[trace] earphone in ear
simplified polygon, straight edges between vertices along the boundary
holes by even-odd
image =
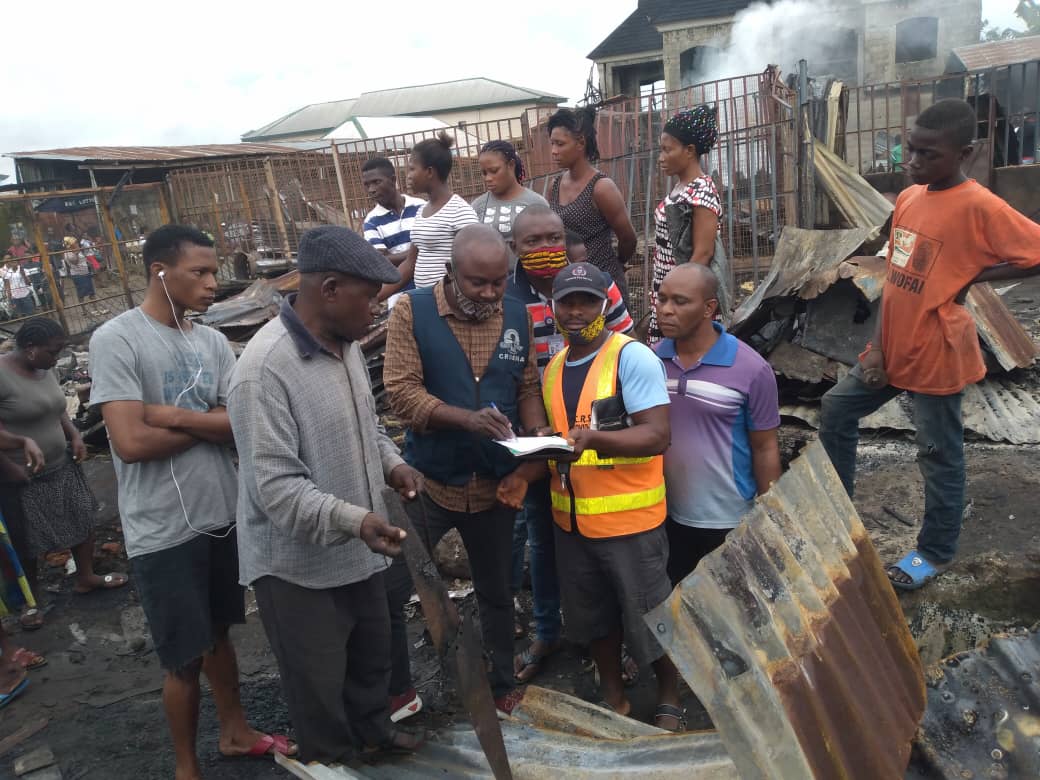
[[[157,275],[160,279],[164,280],[165,275],[165,271],[161,270]]]

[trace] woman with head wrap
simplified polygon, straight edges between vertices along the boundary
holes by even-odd
[[[665,124],[660,141],[659,163],[664,175],[677,177],[678,182],[655,211],[655,239],[656,247],[651,296],[651,319],[648,338],[651,344],[662,338],[656,319],[654,308],[660,284],[669,271],[679,263],[692,262],[709,265],[715,256],[716,244],[722,212],[720,198],[713,180],[701,169],[701,158],[713,148],[718,138],[717,110],[712,106],[700,105],[695,108],[678,112]],[[728,313],[720,300],[720,311]],[[720,279],[724,286],[727,279]]]

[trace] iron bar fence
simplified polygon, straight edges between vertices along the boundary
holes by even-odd
[[[904,150],[906,135],[914,120],[926,108],[944,97],[965,99],[975,107],[977,116],[976,151],[971,164],[971,174],[984,183],[991,184],[994,168],[1035,163],[1038,150],[1037,126],[1040,121],[1040,61],[1036,60],[966,73],[948,74],[928,79],[850,87],[845,140],[845,160],[864,174],[898,171],[905,159]]]

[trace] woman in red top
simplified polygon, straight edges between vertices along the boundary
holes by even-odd
[[[701,158],[713,148],[718,138],[717,111],[712,106],[700,105],[692,109],[678,112],[665,124],[660,140],[659,164],[665,176],[677,178],[677,184],[655,210],[655,252],[651,296],[651,316],[648,341],[652,344],[662,338],[656,319],[656,297],[663,279],[678,264],[689,262],[710,265],[713,259],[722,211],[720,197],[713,180],[701,169]],[[673,245],[673,237],[682,226],[670,224],[669,216],[675,217],[679,211],[692,221],[692,252],[684,245],[679,258],[679,248]],[[729,302],[720,294],[719,309],[726,316]],[[720,291],[727,286],[727,275],[716,270],[721,282]],[[675,205],[686,206],[676,210]]]

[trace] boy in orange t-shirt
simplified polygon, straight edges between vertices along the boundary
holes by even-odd
[[[939,574],[954,557],[961,528],[965,481],[961,403],[965,386],[978,382],[986,373],[973,318],[962,304],[969,287],[976,282],[1024,277],[1040,273],[1040,227],[965,175],[961,168],[971,152],[977,120],[973,108],[963,100],[940,100],[921,113],[908,137],[906,168],[915,185],[900,193],[893,217],[887,272],[875,336],[849,375],[823,396],[820,437],[850,497],[853,493],[859,420],[904,391],[912,395],[919,467],[925,482],[925,513],[916,548],[887,571],[894,587],[907,590],[919,588]]]

